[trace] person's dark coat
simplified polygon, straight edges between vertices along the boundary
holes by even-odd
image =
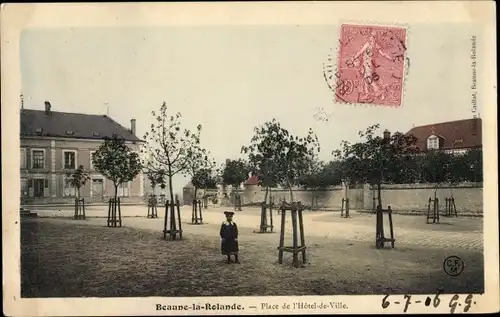
[[[236,223],[232,222],[224,221],[221,226],[220,232],[220,236],[223,240],[221,242],[221,253],[224,255],[228,255],[237,254],[239,250],[238,241],[237,242],[238,236],[238,229]]]

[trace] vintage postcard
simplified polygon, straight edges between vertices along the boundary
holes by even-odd
[[[494,3],[485,1],[383,2],[292,2],[3,4],[1,12],[2,118],[3,302],[5,316],[212,315],[482,313],[499,311],[499,285],[496,46]]]

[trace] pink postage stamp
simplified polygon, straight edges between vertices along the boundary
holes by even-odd
[[[354,103],[359,103],[397,107],[402,106],[403,85],[405,70],[406,36],[408,31],[402,27],[389,27],[349,24],[341,25],[337,74],[337,82],[335,86],[335,98],[337,102]]]

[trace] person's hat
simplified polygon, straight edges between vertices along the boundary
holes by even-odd
[[[223,213],[227,216],[233,216],[234,214],[235,213],[230,211],[226,211]]]

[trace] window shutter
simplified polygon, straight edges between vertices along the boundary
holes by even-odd
[[[47,197],[49,196],[49,183],[48,179],[45,179],[44,182],[44,196]]]
[[[29,197],[33,197],[34,196],[33,189],[33,179],[28,179],[28,195]]]

